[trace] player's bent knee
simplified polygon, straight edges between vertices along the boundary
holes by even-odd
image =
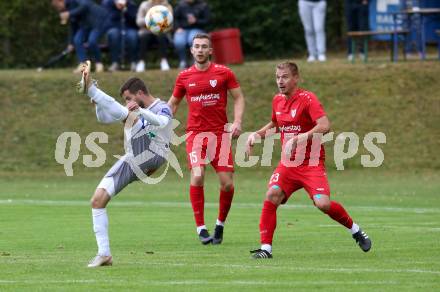
[[[199,167],[196,168],[196,167],[191,170],[191,177],[190,179],[191,185],[196,186],[203,186],[204,184],[204,169]]]
[[[330,208],[330,201],[328,200],[314,200],[314,203],[316,207],[322,211],[322,212],[327,213]]]
[[[233,182],[232,181],[230,182],[222,183],[221,186],[222,191],[229,192],[233,190],[234,188]]]
[[[284,194],[282,190],[280,189],[275,189],[271,188],[267,191],[266,195],[266,199],[270,201],[276,205],[280,205],[284,198]]]
[[[94,194],[91,199],[91,207],[95,209],[101,208],[105,208],[107,204],[110,199],[110,197],[105,189],[101,188],[97,188]]]
[[[204,181],[203,177],[199,176],[200,177],[192,177],[191,180],[191,185],[196,186],[202,186],[204,185]]]

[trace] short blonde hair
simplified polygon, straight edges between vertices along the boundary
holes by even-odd
[[[292,61],[287,61],[280,63],[275,67],[278,69],[286,69],[286,68],[290,70],[293,76],[295,76],[299,75],[299,69],[297,65],[297,64]]]

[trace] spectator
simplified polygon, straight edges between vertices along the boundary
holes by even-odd
[[[345,13],[347,24],[347,31],[369,31],[369,11],[368,0],[345,0]],[[348,56],[348,60],[351,61],[355,57],[352,55],[357,53],[352,51],[351,42],[351,38],[347,38]],[[365,58],[362,46],[360,49],[360,58],[363,59]]]
[[[168,2],[168,0],[150,0],[141,2],[137,15],[137,24],[139,28],[138,34],[140,47],[139,52],[139,61],[136,67],[136,72],[141,72],[145,71],[145,61],[147,57],[147,52],[150,51],[152,43],[157,43],[159,46],[160,55],[161,55],[160,67],[162,71],[166,71],[170,69],[167,59],[167,54],[170,34],[165,34],[155,35],[149,31],[146,27],[145,21],[145,17],[147,13],[150,8],[156,5],[162,5],[167,7],[172,13],[173,9],[172,7]]]
[[[202,33],[209,22],[210,16],[210,11],[208,5],[202,0],[181,0],[175,9],[174,18],[175,24],[174,45],[179,58],[179,68],[182,69],[187,67],[186,55],[187,51],[187,46],[191,46],[193,37],[198,33]]]
[[[99,46],[99,40],[106,30],[108,22],[108,16],[107,11],[91,0],[52,0],[52,4],[60,13],[61,24],[65,24],[70,20],[71,37],[69,43],[69,49],[73,45],[76,52],[77,58],[80,64],[74,71],[76,73],[80,72],[81,63],[83,63],[90,57],[88,57],[85,44],[87,43],[87,48],[90,53],[91,57],[96,63],[95,72],[100,72],[104,71],[104,67],[101,61],[101,54]]]
[[[107,10],[110,16],[110,21],[109,28],[107,32],[107,35],[111,58],[111,66],[109,67],[109,71],[116,71],[120,69],[120,64],[125,56],[126,55],[132,71],[135,70],[138,57],[138,40],[136,19],[137,9],[137,5],[131,0],[103,0],[102,4]],[[125,55],[125,47],[127,50]]]
[[[326,61],[326,43],[325,26],[326,8],[327,4],[325,0],[299,0],[298,4],[300,17],[304,28],[305,37],[308,51],[308,62],[313,62],[317,59],[322,62]]]

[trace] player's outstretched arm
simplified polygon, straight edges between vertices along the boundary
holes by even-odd
[[[160,128],[166,127],[170,121],[172,119],[168,116],[156,114],[147,109],[142,109],[142,107],[139,111],[142,116],[151,124]]]
[[[170,106],[173,116],[174,116],[177,111],[179,105],[182,99],[180,99],[174,96],[171,96],[168,102],[169,107]]]
[[[148,109],[142,108],[139,105],[139,104],[133,101],[131,101],[127,103],[127,107],[130,112],[133,112],[143,117],[149,124],[162,128],[166,127],[168,125],[172,118],[171,110],[168,105],[162,106],[161,110],[157,113],[155,113]]]
[[[247,140],[246,145],[246,152],[249,156],[252,152],[252,148],[257,138],[257,137],[264,138],[269,136],[276,132],[274,131],[269,131],[277,126],[276,125],[273,121],[270,121],[270,122],[256,132],[250,134]]]
[[[284,147],[285,154],[289,154],[299,141],[304,141],[311,140],[313,139],[315,134],[319,134],[323,135],[329,132],[330,130],[330,122],[327,116],[322,116],[316,120],[316,124],[314,128],[313,128],[307,132],[296,135],[289,139],[286,143]]]
[[[325,134],[329,132],[330,130],[330,122],[327,116],[322,116],[316,120],[316,124],[315,127],[308,131],[308,132],[300,134],[298,136],[302,135],[304,140],[305,138],[308,140],[313,139],[313,135],[316,134]]]
[[[231,128],[232,135],[233,137],[237,137],[240,135],[241,131],[241,127],[242,119],[245,107],[245,99],[242,91],[240,87],[237,88],[231,89],[230,88],[230,92],[234,100],[234,121]]]
[[[268,131],[271,129],[275,128],[276,126],[276,124],[272,121],[271,121],[263,127],[257,131],[255,133],[261,137],[262,138],[268,137],[274,133],[273,131]]]

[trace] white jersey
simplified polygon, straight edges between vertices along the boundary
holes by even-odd
[[[169,151],[172,129],[172,111],[166,102],[156,99],[147,109],[139,109],[137,119],[129,131],[125,131],[125,150],[127,154],[131,154],[134,158],[145,150],[150,150],[153,154],[165,157]],[[128,109],[120,104],[112,97],[108,95],[93,84],[88,90],[88,95],[96,104],[96,115],[99,122],[106,123],[111,123],[125,120],[130,118]],[[127,124],[123,129],[128,130],[128,126],[132,126]]]
[[[153,125],[146,120],[141,114],[138,120],[133,128],[133,137],[137,137],[145,135],[149,136],[150,144],[150,150],[159,155],[164,156],[169,152],[170,148],[170,143],[172,132],[172,112],[168,104],[160,99],[157,99],[146,109],[157,115],[165,116],[169,119],[168,123],[164,126],[160,127],[160,126]]]
[[[163,157],[170,151],[170,143],[173,123],[173,115],[170,106],[165,102],[159,99],[157,99],[146,109],[155,114],[167,117],[169,120],[166,126],[161,127],[153,125],[141,116],[139,116],[139,120],[137,123],[137,128],[136,135],[148,135],[151,141],[150,144],[151,150],[154,152],[158,151]]]

